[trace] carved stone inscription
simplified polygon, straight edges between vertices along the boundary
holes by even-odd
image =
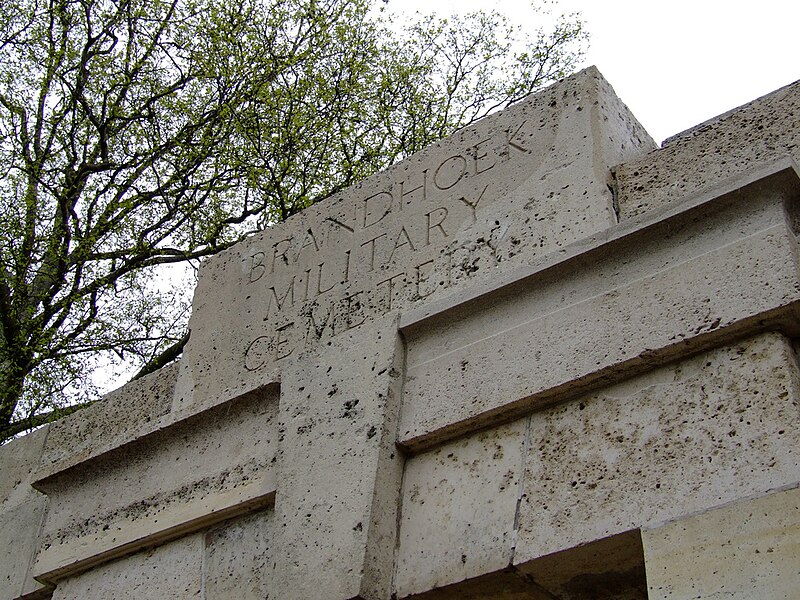
[[[323,217],[308,220],[284,235],[275,235],[250,246],[241,258],[241,283],[247,298],[258,297],[264,331],[246,342],[243,352],[245,370],[253,371],[292,355],[300,347],[343,332],[403,304],[425,298],[450,284],[453,253],[441,252],[455,234],[478,221],[479,211],[507,190],[503,178],[496,175],[505,164],[520,159],[531,160],[534,148],[529,140],[536,131],[525,118],[519,123],[474,140],[424,163],[390,171],[375,184],[362,186],[356,199],[339,200]]]
[[[216,256],[203,265],[194,300],[190,339],[185,355],[195,402],[214,402],[240,394],[280,377],[281,366],[306,349],[322,344],[381,315],[435,299],[442,291],[479,281],[489,285],[496,276],[608,226],[613,215],[607,184],[608,169],[643,144],[639,127],[596,70],[590,68],[473,125]]]

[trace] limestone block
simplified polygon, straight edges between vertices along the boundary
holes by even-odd
[[[46,426],[36,431],[0,446],[0,538],[0,600],[10,600],[26,594],[44,590],[44,586],[33,580],[30,568],[38,549],[39,533],[47,502],[46,497],[31,487],[32,472],[39,463],[50,426]]]
[[[609,184],[610,166],[655,146],[595,68],[590,68],[464,129],[401,162],[206,261],[202,266],[191,318],[192,337],[186,347],[184,368],[191,369],[194,402],[204,406],[278,379],[282,363],[305,348],[323,344],[371,320],[443,294],[446,289],[470,284],[605,228],[615,221]]]
[[[203,600],[262,600],[273,598],[271,584],[273,578],[274,556],[277,551],[274,545],[274,513],[272,509],[267,509],[226,522],[206,533],[204,581],[204,593]]]
[[[277,564],[272,588],[276,598],[331,600],[358,598],[370,600],[389,599],[403,458],[394,447],[403,355],[393,319],[383,319],[332,340],[331,345],[296,354],[286,365],[282,380],[280,406],[281,438],[279,458],[279,483],[275,508],[277,524],[276,547],[280,549],[275,558]]]
[[[31,495],[27,502],[0,512],[0,600],[11,600],[28,593],[43,589],[46,587],[33,580],[29,570],[38,549],[39,531],[48,500],[41,494]]]
[[[114,561],[60,582],[53,595],[52,600],[118,600],[122,598],[129,600],[149,600],[158,599],[185,600],[202,598],[203,534],[194,534],[167,544]]]
[[[798,369],[791,343],[778,333],[768,333],[695,356],[564,404],[531,414],[530,447],[526,463],[515,564],[603,537],[676,518],[800,481],[800,430],[795,426],[800,406]]]
[[[41,459],[49,429],[53,425],[48,425],[0,446],[0,491],[0,511],[16,506],[28,500],[34,491],[31,487],[32,475],[36,469]]]
[[[755,598],[768,598],[772,600],[794,600],[800,589],[800,489],[795,488],[737,502],[720,508],[678,520],[642,533],[646,560],[650,600],[749,600]]]
[[[150,433],[162,426],[162,420],[170,411],[175,381],[178,374],[179,362],[149,375],[133,381],[111,392],[92,405],[78,412],[63,418],[51,424],[51,430],[36,477],[42,479],[109,451]]]
[[[527,420],[523,420],[445,444],[433,450],[407,460],[403,483],[402,514],[397,558],[396,591],[402,597],[504,569],[511,563],[514,544],[514,525],[521,480]]]
[[[272,388],[253,393],[202,413],[36,483],[50,497],[50,506],[44,525],[41,550],[35,565],[35,575],[43,581],[54,581],[92,565],[183,534],[272,502],[276,487],[274,463],[278,446],[277,417],[277,389]]]
[[[665,218],[624,230],[623,234],[593,246],[579,243],[573,256],[560,262],[551,262],[498,289],[464,300],[456,297],[452,304],[403,325],[407,345],[407,371],[400,427],[400,443],[415,450],[503,418],[518,416],[531,408],[585,392],[591,388],[645,370],[687,352],[704,349],[747,331],[756,331],[779,324],[796,333],[800,283],[796,263],[797,241],[786,205],[800,181],[791,169]]]
[[[665,141],[662,149],[628,161],[615,168],[620,216],[623,220],[670,203],[694,191],[714,184],[726,178],[745,171],[753,165],[776,156],[789,155],[800,163],[800,148],[797,141],[800,136],[800,81],[790,85],[692,128]]]

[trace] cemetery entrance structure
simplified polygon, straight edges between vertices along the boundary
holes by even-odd
[[[589,68],[483,120],[204,262],[194,297],[190,340],[180,361],[107,395],[102,401],[0,448],[0,599],[404,600],[474,599],[501,600],[796,598],[800,585],[800,374],[795,346],[800,329],[800,169],[800,84],[791,85],[656,145],[596,69]]]

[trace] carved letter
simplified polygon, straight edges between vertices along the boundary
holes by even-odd
[[[323,290],[322,287],[323,271],[325,263],[318,264],[317,290],[317,296],[318,296],[327,292],[334,288],[337,282],[332,283],[330,286]]]
[[[351,234],[354,233],[354,228],[342,222],[335,218],[331,217],[327,217],[326,220],[327,221],[341,229],[343,229],[350,232]]]
[[[416,290],[418,298],[424,298],[432,294],[436,290],[435,285],[431,290],[426,293],[422,293],[421,284],[428,281],[433,272],[432,268],[426,275],[423,275],[423,268],[427,266],[431,266],[434,264],[434,260],[429,260],[423,263],[422,263],[415,268],[416,272]]]
[[[364,200],[364,228],[371,227],[379,222],[391,212],[391,206],[393,198],[390,192],[382,191],[369,197]],[[380,196],[385,203],[383,211],[378,218],[374,218],[374,213],[380,213],[381,208],[377,207],[373,210],[370,201],[377,203]],[[370,220],[371,216],[374,220]]]
[[[302,299],[302,301],[309,299],[309,286],[311,278],[312,269],[305,269],[305,282],[304,293]]]
[[[362,300],[355,300],[365,292],[359,291],[347,296],[343,300],[346,312],[346,321],[347,329],[351,329],[363,324],[366,320],[366,316],[364,313],[364,306]],[[354,303],[356,309],[360,311],[361,319],[357,322],[353,322],[352,318],[354,310]]]
[[[444,160],[437,168],[434,175],[434,183],[438,189],[443,190],[449,189],[456,185],[467,173],[467,159],[460,155],[455,155]],[[445,172],[445,175],[449,174],[452,179],[453,176],[452,169],[455,168],[456,173],[452,182],[444,184],[441,183],[440,173],[443,167],[449,163],[451,163],[451,161],[460,162],[460,166],[453,165],[452,167],[448,167]]]
[[[523,121],[512,134],[511,129],[506,130],[507,142],[507,147],[509,158],[510,156],[510,150],[512,147],[522,152],[526,153],[530,153],[531,151],[520,144],[519,141],[515,141],[514,137],[515,138],[523,127],[527,121]]]
[[[266,267],[263,263],[266,254],[262,251],[257,251],[249,257],[250,264],[249,267],[248,283],[253,283],[259,280],[266,272]]]
[[[283,347],[289,345],[289,340],[283,333],[294,326],[294,322],[290,322],[276,329],[275,344],[275,361],[280,360],[289,356],[293,353],[294,348],[290,347],[287,352]]]
[[[474,147],[474,164],[475,174],[477,175],[492,169],[496,164],[497,160],[496,156],[490,165],[481,167],[480,161],[488,156],[488,154],[485,150],[481,154],[481,145],[491,141],[489,138],[477,143]]]
[[[388,290],[386,308],[387,311],[391,309],[393,298],[393,293],[394,289],[393,282],[396,279],[405,277],[405,272],[402,272],[382,281],[377,283],[376,288],[380,287],[382,284],[387,283]]]
[[[442,225],[448,215],[448,210],[444,207],[440,207],[426,214],[427,221],[426,246],[430,244],[430,235],[432,230],[438,228],[446,239],[448,235]],[[436,223],[433,222],[432,215],[438,212],[441,216]]]
[[[477,199],[474,203],[469,201],[466,197],[462,197],[458,198],[471,209],[471,213],[473,218],[473,225],[477,220],[476,210],[480,201],[489,187],[489,184],[487,184],[482,191]]]
[[[268,288],[272,295],[268,302],[267,315],[269,316],[273,300],[274,300],[276,307],[276,314],[281,312],[286,301],[289,300],[289,306],[294,306],[294,288],[296,276],[293,276],[282,298],[279,298],[275,286]]]
[[[427,197],[427,177],[428,169],[422,170],[422,183],[416,187],[406,191],[404,189],[405,182],[400,182],[400,194],[401,206],[406,196],[407,196],[419,190],[422,190],[422,200],[425,201]],[[411,202],[411,198],[405,203],[410,204]]]
[[[328,312],[320,325],[318,326],[314,317],[313,310],[309,310],[308,314],[309,322],[308,333],[313,332],[318,340],[321,338],[326,328],[330,323],[332,334],[333,336],[334,332],[335,303],[331,303],[328,309]]]
[[[285,265],[289,265],[289,261],[287,254],[291,246],[292,237],[281,240],[273,245],[273,255],[271,268],[271,272],[275,272],[275,264],[276,260],[279,256]],[[286,244],[284,248],[279,249],[280,244]]]
[[[394,246],[388,258],[387,263],[393,259],[394,254],[399,248],[404,246],[409,245],[412,251],[416,250],[404,226],[402,226],[400,231],[395,241]],[[400,243],[400,238],[405,238],[404,242]]]
[[[307,247],[313,247],[316,252],[319,252],[320,248],[318,244],[315,236],[312,229],[308,228],[306,233],[304,237],[299,250],[296,257],[295,262],[299,261],[303,250]]]
[[[375,258],[375,242],[376,240],[386,236],[386,233],[381,233],[381,234],[361,244],[361,248],[369,244],[369,249],[370,263],[369,270],[370,272],[374,270]]]
[[[351,254],[351,250],[348,250],[345,252],[346,256],[346,261],[344,277],[343,279],[343,283],[347,283],[349,281],[350,263]]]
[[[259,336],[250,343],[244,353],[244,366],[247,371],[255,371],[263,367],[266,361],[263,357],[268,349],[270,340],[270,336]],[[263,348],[266,344],[267,348]]]

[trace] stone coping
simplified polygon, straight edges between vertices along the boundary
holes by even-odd
[[[789,155],[761,164],[743,173],[731,177],[676,202],[631,218],[600,232],[568,245],[529,265],[524,266],[506,274],[502,274],[490,282],[482,282],[434,302],[402,312],[400,318],[399,327],[401,331],[423,326],[428,319],[441,317],[444,313],[492,293],[496,293],[553,269],[562,267],[567,263],[578,258],[585,258],[588,253],[601,252],[610,245],[634,234],[638,234],[645,230],[736,192],[751,184],[769,180],[771,185],[792,185],[800,192],[800,166]]]

